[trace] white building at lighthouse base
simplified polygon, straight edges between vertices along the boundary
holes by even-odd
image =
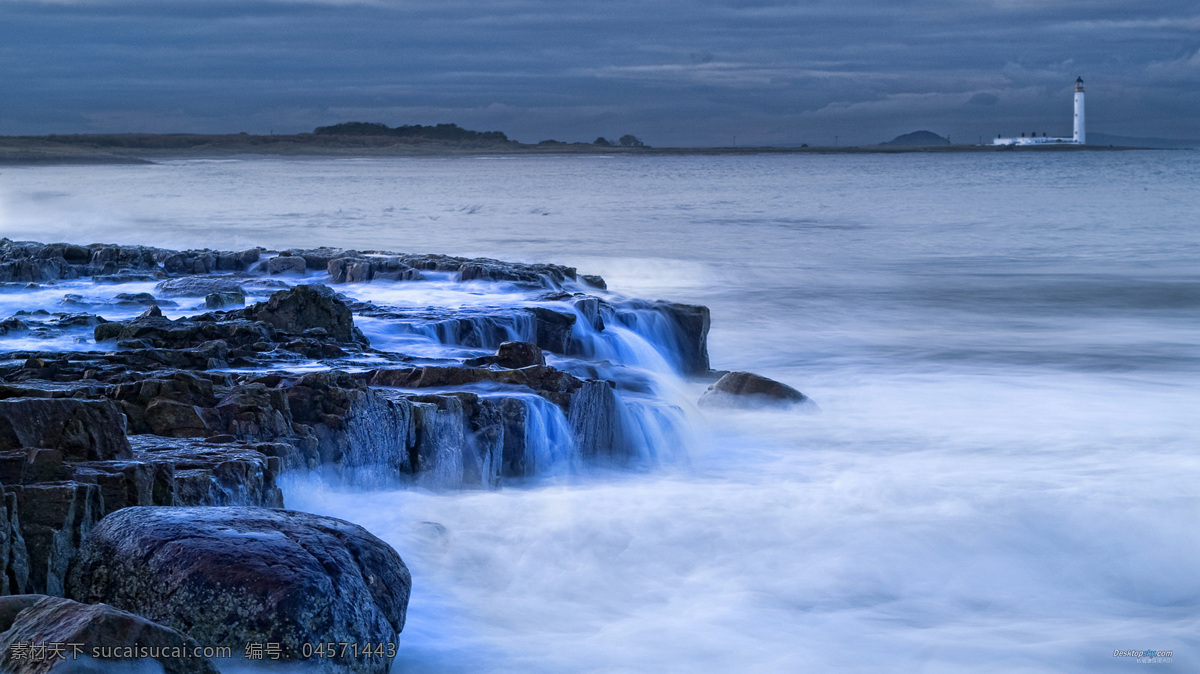
[[[1039,145],[1074,144],[1081,144],[1071,138],[1036,136],[1030,137],[1022,137],[1010,138],[1000,137],[993,140],[992,144],[997,146],[1004,145],[1026,146]]]

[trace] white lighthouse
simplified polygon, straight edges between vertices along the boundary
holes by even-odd
[[[1027,136],[1023,133],[1019,137],[998,137],[992,141],[992,145],[1017,146],[1071,144],[1086,145],[1085,120],[1085,105],[1083,81],[1080,76],[1075,82],[1074,97],[1074,125],[1072,137],[1049,137],[1045,132],[1040,135],[1033,133]]]
[[[1074,103],[1074,128],[1073,139],[1075,143],[1082,144],[1086,144],[1085,119],[1085,95],[1082,77],[1078,77],[1075,84]]]

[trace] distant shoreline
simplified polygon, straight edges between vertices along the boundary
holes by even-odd
[[[1153,148],[1102,146],[1056,145],[1022,147],[982,145],[901,146],[893,145],[786,147],[699,147],[695,148],[602,146],[588,143],[553,143],[527,144],[511,141],[485,143],[396,138],[385,136],[337,136],[305,134],[263,136],[244,134],[210,135],[192,134],[80,134],[43,136],[0,136],[0,165],[17,166],[44,165],[143,164],[161,160],[199,158],[302,157],[352,158],[522,155],[626,155],[649,156],[798,154],[862,154],[1103,151],[1147,149]]]

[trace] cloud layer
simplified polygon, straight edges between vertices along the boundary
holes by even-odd
[[[657,145],[753,144],[875,143],[915,129],[929,129],[965,141],[1024,131],[1069,134],[1072,82],[1081,74],[1089,87],[1089,130],[1133,136],[1200,137],[1200,10],[1193,0],[1059,0],[660,0],[650,3],[627,0],[366,1],[202,0],[0,0],[0,64],[5,91],[0,134],[99,131],[294,132],[348,120],[425,124],[450,121],[481,130],[502,130],[521,140],[582,140],[633,133]]]

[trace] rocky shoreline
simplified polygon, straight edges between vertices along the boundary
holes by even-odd
[[[58,661],[15,658],[14,645],[52,637],[111,646],[171,642],[230,648],[235,658],[255,644],[273,645],[285,660],[303,660],[328,671],[385,672],[403,626],[411,580],[400,555],[363,529],[339,520],[288,510],[277,480],[286,471],[308,471],[361,488],[410,484],[436,489],[493,488],[556,471],[590,465],[640,467],[648,461],[636,412],[646,406],[648,383],[614,361],[626,338],[656,344],[680,376],[709,374],[706,307],[622,299],[606,292],[604,280],[563,266],[324,248],[303,250],[177,251],[143,246],[44,244],[0,239],[0,290],[8,299],[56,297],[55,307],[15,311],[0,323],[0,479],[0,591],[0,633],[4,668],[17,672],[52,671]],[[408,287],[421,281],[498,287],[527,298],[518,303],[453,307],[388,304],[352,289]],[[307,644],[333,641],[380,645],[328,658],[305,652]],[[370,339],[359,322],[388,339],[419,338],[440,350],[411,353]],[[212,659],[160,657],[166,671],[217,671]],[[562,434],[570,455],[547,445],[546,427]],[[643,423],[666,423],[668,404]]]

